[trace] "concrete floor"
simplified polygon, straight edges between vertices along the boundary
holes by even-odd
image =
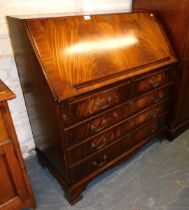
[[[26,160],[26,164],[37,203],[37,210],[189,210],[189,130],[172,142],[164,141],[161,143],[155,140],[146,146],[136,155],[128,161],[113,169],[112,169],[98,177],[89,184],[86,190],[83,194],[84,198],[72,207],[68,203],[64,198],[62,189],[46,168],[42,169],[39,165],[35,157]]]

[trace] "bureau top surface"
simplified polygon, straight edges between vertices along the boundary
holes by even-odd
[[[0,80],[0,102],[3,101],[12,99],[16,97],[14,93]]]
[[[84,16],[75,16],[29,19],[24,19],[25,23],[29,32],[30,39],[41,65],[55,98],[60,101],[112,83],[129,77],[138,74],[166,65],[170,64],[176,61],[168,40],[156,16],[152,13],[142,12],[143,13],[112,14]]]

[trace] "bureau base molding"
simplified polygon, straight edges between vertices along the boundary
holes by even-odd
[[[42,168],[44,168],[45,165],[49,170],[56,178],[64,191],[66,200],[72,205],[73,205],[82,199],[84,197],[80,194],[85,190],[86,186],[86,181],[85,184],[81,183],[73,185],[74,186],[69,186],[65,181],[62,176],[59,172],[54,166],[55,165],[51,164],[49,160],[45,156],[43,152],[42,152],[37,148],[35,148],[36,153],[37,155],[38,161]]]
[[[180,124],[174,128],[172,128],[168,130],[168,134],[167,139],[170,141],[176,140],[174,139],[176,138],[180,135],[185,131],[188,129],[189,129],[189,120],[186,121]]]
[[[81,193],[85,190],[89,182],[97,176],[101,174],[105,171],[114,167],[124,162],[138,152],[145,145],[152,140],[158,137],[158,139],[159,139],[163,140],[165,135],[166,137],[167,127],[164,127],[152,135],[147,138],[146,138],[126,152],[119,156],[115,159],[97,170],[81,180],[75,184],[71,185],[71,186],[66,183],[62,176],[56,168],[49,161],[41,151],[37,148],[36,149],[37,157],[39,162],[42,167],[46,166],[59,182],[65,193],[65,197],[71,205],[73,205],[82,199],[83,197]]]

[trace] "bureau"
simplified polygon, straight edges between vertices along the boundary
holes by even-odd
[[[35,208],[35,203],[31,187],[29,180],[22,157],[20,149],[9,110],[7,101],[15,98],[15,94],[0,80],[0,210],[18,210],[23,208],[30,207]]]
[[[24,96],[35,142],[37,155],[40,163],[45,164],[58,180],[63,188],[67,199],[72,205],[82,198],[81,193],[86,187],[89,181],[106,170],[116,165],[138,151],[141,147],[154,138],[166,135],[169,123],[172,100],[172,92],[174,88],[176,58],[162,27],[157,17],[152,13],[145,12],[139,13],[95,15],[85,16],[81,15],[30,19],[31,18],[7,17],[12,45]]]

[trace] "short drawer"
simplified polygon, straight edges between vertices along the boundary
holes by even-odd
[[[143,139],[147,138],[155,133],[160,130],[166,127],[168,122],[168,118],[169,114],[167,112],[156,119],[147,124],[143,125],[142,126],[127,134],[125,139],[121,142],[123,152],[126,151],[131,148],[140,143]]]
[[[173,69],[171,68],[167,68],[169,69],[162,70],[162,71],[147,75],[148,76],[142,77],[141,77],[135,80],[134,85],[134,95],[136,96],[141,95],[150,91],[163,85],[172,81],[173,79]]]
[[[170,96],[171,96],[172,90],[172,85],[170,84],[171,85],[166,85],[162,88],[154,91],[147,94],[144,95],[146,96],[141,96],[135,99],[133,99],[132,104],[132,113],[136,113],[148,107],[153,105],[154,104],[158,103],[162,100]]]
[[[154,119],[163,113],[168,111],[169,101],[168,99],[166,102],[158,104],[147,110],[126,120],[119,123],[114,126],[109,128],[102,133],[97,135],[78,145],[76,145],[68,149],[68,160],[70,165],[74,164],[95,153],[99,151],[105,147],[113,142],[115,142],[117,139],[131,131],[145,123],[153,119]]]
[[[166,114],[151,122],[151,123],[139,128],[125,136],[124,136],[120,139],[104,149],[87,159],[79,164],[75,165],[71,167],[72,181],[75,182],[99,169],[108,164],[114,159],[120,155],[126,152],[134,146],[135,146],[141,142],[146,138],[159,131],[160,129],[165,127],[167,120],[167,116]]]
[[[0,108],[0,142],[8,140],[9,136],[8,137],[7,129],[5,125],[5,124],[1,110],[1,106]]]
[[[78,100],[74,100],[74,101],[69,103],[69,105],[71,116],[71,123],[74,123],[79,121],[95,113],[97,113],[103,110],[105,110],[118,104],[126,101],[130,99],[131,92],[130,83],[129,81],[121,85],[112,88],[106,89],[103,91],[99,92],[96,94],[85,97]]]
[[[93,119],[90,120],[82,123],[76,126],[66,129],[65,130],[65,134],[67,139],[69,139],[68,143],[68,147],[72,145],[82,141],[87,138],[96,134],[113,125],[142,110],[156,103],[157,103],[170,95],[170,85],[159,90],[153,92],[140,98],[136,99],[121,105],[116,108],[98,116]]]

